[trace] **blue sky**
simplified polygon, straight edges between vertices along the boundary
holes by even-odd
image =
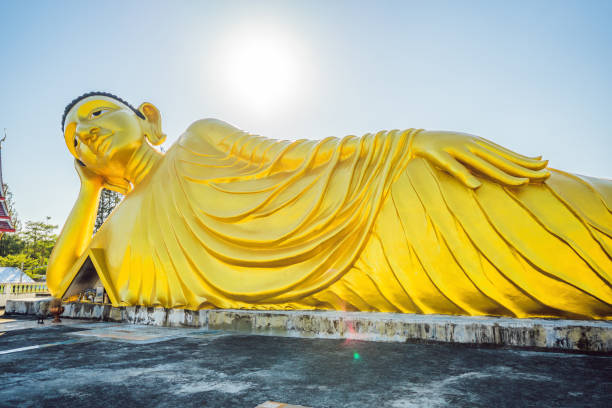
[[[78,180],[61,134],[60,121],[65,105],[75,97],[90,90],[110,91],[137,105],[144,101],[152,102],[161,110],[169,147],[192,121],[207,117],[220,118],[250,132],[276,138],[319,138],[397,128],[417,128],[456,130],[479,135],[527,155],[543,155],[556,168],[597,177],[612,177],[611,143],[612,135],[612,7],[611,1],[368,1],[183,1],[108,1],[102,2],[0,1],[0,128],[8,128],[9,139],[3,147],[3,176],[13,191],[21,219],[38,220],[51,215],[53,222],[62,225],[78,193]],[[244,49],[246,43],[270,47],[280,77],[259,79],[248,67],[261,67],[257,49]]]

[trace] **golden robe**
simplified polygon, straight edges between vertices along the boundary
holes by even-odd
[[[418,130],[395,131],[320,140],[279,141],[246,133],[220,121],[209,119],[194,123],[141,183],[118,206],[93,239],[88,254],[98,253],[96,268],[114,305],[143,305],[185,308],[322,309],[528,317],[556,316],[603,319],[612,319],[612,182],[554,171],[544,183],[508,188],[482,177],[482,186],[474,191],[422,158],[411,157],[411,139]],[[66,289],[76,274],[76,266],[59,287]]]

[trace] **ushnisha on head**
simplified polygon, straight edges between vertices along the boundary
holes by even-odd
[[[150,145],[161,145],[167,136],[161,132],[161,117],[157,108],[148,102],[142,103],[137,109],[117,96],[103,92],[89,92],[75,99],[66,107],[62,120],[62,129],[67,147],[80,165],[103,178],[106,184],[117,191],[126,192],[144,175],[136,171],[150,154],[157,151]]]

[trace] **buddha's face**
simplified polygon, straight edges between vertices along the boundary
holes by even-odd
[[[112,98],[101,96],[91,96],[80,101],[72,107],[65,119],[64,132],[66,143],[71,153],[85,165],[88,169],[110,181],[121,184],[124,179],[126,166],[133,154],[145,141],[145,130],[147,126],[147,120],[139,118],[131,108]]]

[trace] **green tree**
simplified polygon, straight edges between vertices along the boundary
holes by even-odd
[[[23,252],[25,248],[25,243],[23,240],[19,231],[13,233],[4,233],[0,239],[0,257],[5,257],[9,255],[15,255]]]
[[[121,200],[123,196],[119,193],[108,189],[103,189],[100,197],[98,209],[94,227],[94,234],[101,227],[105,220],[110,214],[115,207]]]
[[[0,265],[7,267],[15,267],[20,268],[25,271],[31,271],[37,268],[37,261],[31,258],[23,252],[18,254],[10,254],[6,256],[0,257]]]
[[[35,279],[42,277],[46,274],[46,269],[49,257],[57,238],[55,231],[57,226],[49,223],[51,217],[46,217],[44,221],[27,221],[23,229],[17,213],[13,194],[5,183],[2,187],[5,198],[8,211],[16,231],[15,233],[8,233],[2,234],[0,241],[0,266],[8,266],[21,268],[27,274]]]
[[[46,264],[57,238],[55,231],[58,225],[53,225],[49,223],[51,217],[46,217],[45,221],[27,221],[22,236],[25,243],[24,253],[34,260],[36,260],[39,266],[46,268]]]

